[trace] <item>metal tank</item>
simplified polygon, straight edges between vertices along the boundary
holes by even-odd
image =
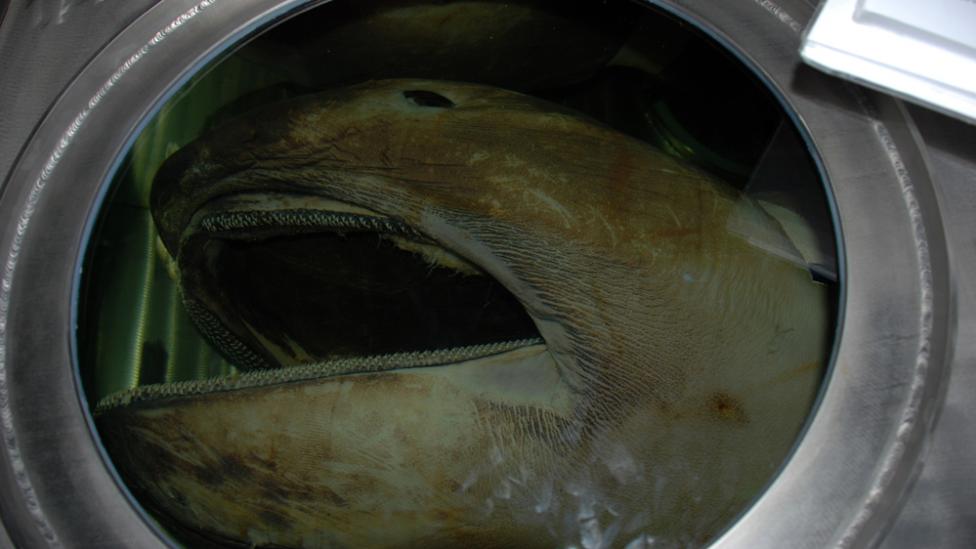
[[[976,440],[972,338],[976,293],[969,276],[976,268],[972,236],[976,206],[975,128],[804,67],[797,54],[802,33],[817,8],[804,0],[715,2],[687,0],[648,2],[715,39],[772,91],[803,137],[832,201],[842,286],[833,359],[811,417],[789,458],[753,505],[713,541],[717,547],[968,546],[976,534],[974,471],[970,458]],[[78,269],[109,179],[149,116],[197,71],[239,41],[324,2],[249,0],[98,2],[66,1],[11,3],[0,9],[0,173],[3,177],[0,211],[0,428],[4,437],[0,455],[0,545],[23,547],[163,547],[173,542],[132,498],[99,441],[77,367]]]

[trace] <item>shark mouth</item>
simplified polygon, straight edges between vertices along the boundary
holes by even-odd
[[[445,364],[543,343],[537,328],[521,303],[490,275],[398,219],[350,204],[310,195],[255,192],[211,199],[196,212],[181,239],[178,261],[185,308],[204,336],[239,369],[250,370],[328,363],[346,365],[330,369],[331,376],[375,370],[378,357],[397,357],[386,361],[388,369]]]

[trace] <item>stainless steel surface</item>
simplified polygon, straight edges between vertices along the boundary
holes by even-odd
[[[801,66],[796,53],[800,33],[813,11],[806,2],[683,0],[658,4],[698,23],[732,48],[776,89],[809,136],[836,198],[844,248],[846,297],[838,357],[818,412],[790,462],[753,508],[717,542],[722,546],[768,547],[862,546],[878,541],[888,529],[915,474],[927,441],[931,450],[909,500],[885,543],[889,546],[967,546],[975,532],[972,453],[976,406],[972,394],[976,353],[967,338],[976,321],[973,283],[965,276],[976,268],[972,214],[976,209],[976,154],[973,133],[920,114],[930,162],[899,102],[837,81]],[[75,274],[91,211],[117,158],[147,114],[195,68],[259,23],[303,2],[262,0],[163,0],[121,33],[81,73],[77,72],[109,37],[141,11],[137,6],[115,18],[103,2],[68,3],[76,16],[40,37],[51,41],[34,43],[39,59],[65,57],[57,76],[40,77],[31,63],[30,42],[7,26],[25,21],[31,10],[12,5],[0,30],[0,68],[6,76],[0,96],[18,98],[0,105],[0,173],[8,174],[0,203],[0,397],[0,513],[17,546],[157,547],[164,543],[124,493],[97,445],[75,384],[71,342]],[[942,379],[957,325],[952,380],[936,436],[928,438],[945,386]],[[25,93],[34,82],[40,95],[31,100]]]
[[[946,229],[952,267],[957,328],[952,348],[951,372],[945,402],[937,425],[930,438],[920,475],[895,523],[882,544],[884,548],[895,549],[923,547],[966,548],[976,543],[976,392],[976,230],[976,127],[921,108],[913,108],[912,115],[926,144],[930,168],[941,196],[943,223]]]

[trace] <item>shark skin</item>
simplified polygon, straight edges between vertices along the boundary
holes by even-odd
[[[296,365],[302,357],[275,347],[238,318],[206,267],[218,238],[257,239],[289,233],[289,226],[207,229],[207,220],[226,212],[287,211],[343,213],[381,221],[374,226],[407,227],[422,245],[443,249],[451,261],[469,264],[497,280],[524,305],[544,343],[447,365],[330,376],[315,380],[162,398],[101,409],[98,424],[120,473],[170,522],[218,540],[291,547],[554,546],[614,547],[649,539],[680,546],[705,544],[749,506],[785,460],[812,407],[829,353],[828,292],[799,264],[770,251],[769,241],[788,240],[779,225],[748,197],[639,141],[564,108],[522,94],[482,85],[426,80],[375,81],[272,105],[224,125],[174,154],[156,175],[152,208],[163,241],[180,266],[182,291],[269,368]]]

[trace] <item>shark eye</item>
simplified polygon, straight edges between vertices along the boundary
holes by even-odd
[[[421,107],[452,108],[456,105],[451,100],[437,93],[425,90],[408,90],[403,92],[403,96],[408,100]]]

